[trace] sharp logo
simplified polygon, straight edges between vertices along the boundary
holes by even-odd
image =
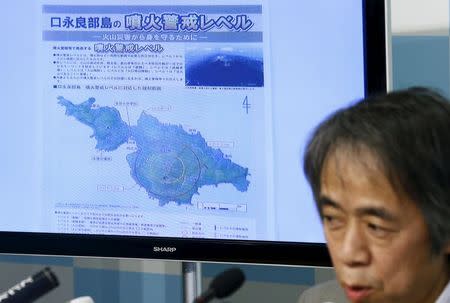
[[[177,250],[176,247],[159,247],[155,246],[154,248],[153,246],[153,251],[156,252],[162,252],[173,253]]]

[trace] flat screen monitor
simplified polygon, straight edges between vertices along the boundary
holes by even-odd
[[[0,122],[2,137],[0,180],[0,253],[89,256],[319,265],[329,264],[320,222],[310,190],[302,171],[302,158],[305,144],[314,127],[333,111],[369,94],[386,90],[384,1],[228,0],[129,1],[121,0],[19,0],[3,2],[0,14],[1,48],[0,90],[3,104]]]

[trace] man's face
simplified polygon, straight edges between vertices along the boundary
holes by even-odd
[[[446,254],[450,252],[450,244],[446,251],[438,255],[432,254],[429,237],[423,215],[414,203],[402,195],[397,194],[384,174],[378,167],[374,157],[367,152],[355,153],[338,150],[328,158],[323,169],[320,198],[325,236],[339,282],[352,302],[409,302],[434,302],[447,283],[449,276]]]

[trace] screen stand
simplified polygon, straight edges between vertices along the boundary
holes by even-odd
[[[182,262],[182,267],[183,289],[183,303],[193,303],[194,299],[201,293],[201,262]]]

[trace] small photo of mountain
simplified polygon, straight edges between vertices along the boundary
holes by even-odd
[[[260,87],[264,86],[264,75],[262,49],[256,48],[195,48],[187,49],[185,58],[186,62],[186,75],[185,77],[187,86],[216,86],[239,87]]]

